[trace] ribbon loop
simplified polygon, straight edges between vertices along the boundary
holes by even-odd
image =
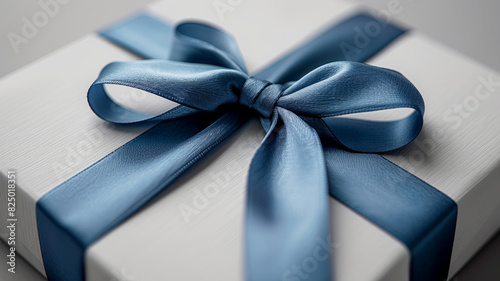
[[[169,59],[178,61],[216,65],[241,71],[247,73],[245,65],[237,44],[233,37],[228,33],[224,31],[205,24],[193,22],[187,22],[177,25],[176,27]]]
[[[142,60],[144,61],[118,62],[107,65],[102,71],[99,77],[90,88],[88,94],[88,101],[93,111],[104,120],[116,123],[135,123],[145,121],[159,121],[182,117],[201,111],[214,111],[223,104],[235,104],[238,98],[234,90],[242,87],[248,76],[242,72],[211,65],[187,63],[165,60]],[[148,114],[125,108],[114,102],[108,95],[104,87],[107,84],[115,84],[139,89],[181,104],[173,109],[158,115]]]
[[[343,61],[330,63],[317,68],[306,75],[285,90],[282,97],[278,100],[277,105],[305,117],[325,118],[365,112],[371,112],[397,108],[409,108],[415,112],[398,120],[392,121],[382,121],[341,118],[335,118],[325,119],[325,123],[331,132],[340,143],[350,149],[361,152],[382,152],[397,149],[411,142],[418,134],[423,124],[424,102],[418,90],[402,75],[396,71],[354,62]]]

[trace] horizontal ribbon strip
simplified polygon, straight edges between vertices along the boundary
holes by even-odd
[[[124,145],[43,196],[37,203],[38,230],[46,272],[50,280],[82,280],[84,276],[84,252],[91,244],[125,220],[231,135],[251,116],[259,116],[267,134],[251,163],[248,182],[245,227],[245,260],[247,280],[280,280],[285,275],[294,280],[289,268],[311,255],[317,238],[329,236],[329,218],[328,193],[401,241],[411,252],[411,280],[446,280],[454,235],[457,204],[436,189],[375,153],[397,149],[412,141],[421,130],[424,110],[423,100],[415,87],[398,72],[346,60],[344,47],[355,43],[356,28],[376,24],[380,27],[380,35],[373,37],[370,45],[351,54],[350,60],[366,61],[405,32],[394,25],[382,22],[365,14],[358,14],[332,27],[251,77],[247,72],[242,57],[233,38],[223,31],[198,23],[183,23],[173,28],[150,15],[140,15],[101,33],[104,37],[150,60],[112,63],[105,67],[88,92],[89,106],[104,120],[121,124],[161,122],[145,133]],[[105,84],[116,84],[143,90],[181,104],[172,110],[156,115],[132,111],[117,104],[106,95]],[[380,122],[339,117],[351,113],[383,110],[392,108],[409,108],[414,112],[401,120]],[[331,280],[330,257],[309,275],[310,280]]]

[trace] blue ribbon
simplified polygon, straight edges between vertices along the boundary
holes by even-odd
[[[43,196],[37,204],[38,231],[48,280],[83,280],[83,260],[85,249],[128,217],[166,188],[187,169],[229,137],[251,116],[258,116],[267,134],[251,163],[248,182],[245,228],[245,260],[247,280],[331,280],[330,256],[326,255],[306,271],[300,271],[300,267],[313,253],[319,239],[329,239],[329,216],[328,193],[363,216],[371,220],[406,245],[411,253],[411,280],[442,280],[446,278],[453,243],[456,215],[456,204],[439,191],[377,154],[367,154],[394,150],[412,141],[419,133],[423,123],[424,103],[417,89],[403,76],[397,72],[356,62],[343,61],[342,44],[355,45],[356,28],[377,22],[382,30],[368,46],[354,52],[354,60],[365,61],[405,32],[394,25],[380,22],[366,14],[358,14],[331,28],[256,74],[249,76],[235,41],[228,33],[200,23],[183,23],[174,28],[148,15],[139,16],[104,32],[103,36],[147,58],[164,58],[129,62],[117,62],[107,65],[89,89],[88,100],[93,111],[104,120],[122,124],[159,122],[151,129],[113,152]],[[103,89],[105,84],[118,84],[143,90],[181,104],[175,108],[162,114],[154,115],[133,111],[116,104]],[[394,108],[409,108],[414,112],[401,120],[386,122],[352,119],[342,115],[353,113],[375,111]]]

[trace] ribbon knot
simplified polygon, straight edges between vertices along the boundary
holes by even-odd
[[[271,117],[275,107],[276,103],[282,94],[283,92],[283,86],[278,84],[274,84],[268,81],[257,79],[250,76],[245,82],[242,88],[239,99],[239,103],[255,110],[259,112],[263,116],[267,118]]]

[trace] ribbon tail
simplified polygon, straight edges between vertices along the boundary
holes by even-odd
[[[331,280],[331,246],[324,241],[331,241],[327,177],[322,147],[317,133],[295,114],[282,108],[277,108],[273,117],[273,122],[261,146],[255,155],[250,166],[247,196],[245,235],[246,272],[247,280],[255,281],[296,280]],[[279,129],[275,128],[281,119],[284,125]]]

